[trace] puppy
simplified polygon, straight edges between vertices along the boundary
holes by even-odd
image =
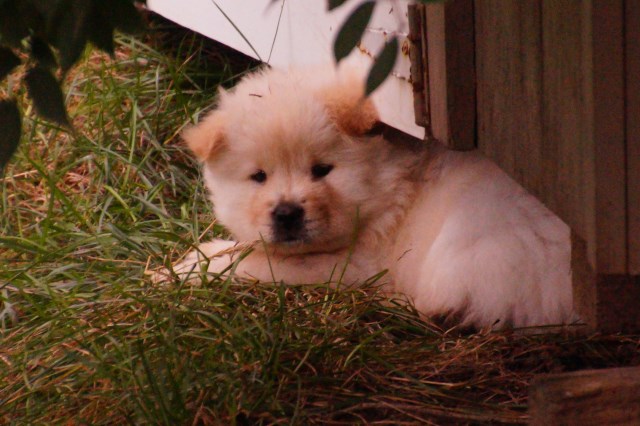
[[[422,314],[455,317],[463,324],[478,327],[525,326],[566,323],[571,317],[572,305],[569,228],[492,163],[476,153],[457,153],[398,136],[388,130],[380,134],[377,111],[372,101],[364,96],[364,79],[360,71],[348,69],[287,72],[266,68],[245,77],[232,91],[220,93],[217,109],[183,133],[183,139],[201,162],[217,220],[227,228],[236,241],[215,240],[202,245],[174,267],[174,272],[183,278],[202,266],[212,273],[233,272],[234,276],[270,282],[358,284],[386,269],[389,273],[383,278],[387,291],[406,295]],[[253,250],[239,261],[233,249],[237,242],[253,243]]]

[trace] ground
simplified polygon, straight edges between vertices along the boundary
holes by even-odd
[[[0,419],[2,424],[314,424],[378,423],[383,424],[525,424],[528,386],[535,374],[640,364],[640,336],[584,335],[570,329],[548,335],[514,331],[473,333],[442,329],[421,318],[408,306],[384,299],[370,282],[364,289],[331,290],[325,286],[290,287],[225,280],[205,280],[199,285],[151,283],[148,273],[187,252],[195,243],[225,233],[213,220],[196,164],[178,138],[179,131],[210,105],[219,85],[229,86],[255,64],[197,36],[156,21],[148,36],[137,39],[119,36],[115,59],[92,51],[65,79],[67,103],[76,130],[72,133],[36,119],[25,100],[23,89],[11,79],[0,86],[2,95],[12,92],[22,100],[26,128],[21,148],[0,182]]]

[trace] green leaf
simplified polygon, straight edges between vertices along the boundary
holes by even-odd
[[[11,49],[7,48],[0,47],[0,81],[4,79],[14,68],[20,64],[20,59],[15,55]]]
[[[34,37],[31,42],[31,55],[35,60],[41,67],[49,69],[53,69],[57,67],[57,61],[53,52],[47,43],[38,37]]]
[[[375,1],[367,1],[358,6],[347,19],[343,24],[339,31],[334,43],[334,54],[337,62],[349,55],[351,51],[359,42],[373,13]]]
[[[63,126],[71,127],[70,126],[65,107],[63,95],[59,83],[50,71],[40,67],[36,67],[29,70],[25,76],[25,80],[28,90],[29,95],[32,99],[37,113],[42,117]]]
[[[346,0],[328,0],[328,10],[330,11],[340,6],[346,2]]]
[[[396,61],[398,50],[398,40],[394,36],[385,46],[374,63],[369,73],[366,84],[366,95],[370,94],[378,88],[391,73]]]
[[[2,100],[0,104],[0,175],[3,174],[5,166],[9,161],[16,150],[19,144],[21,132],[21,117],[15,100]]]

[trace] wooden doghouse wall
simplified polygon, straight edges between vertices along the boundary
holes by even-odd
[[[509,2],[501,0],[454,0],[450,2],[429,5],[424,8],[428,46],[428,74],[430,101],[430,120],[435,136],[444,135],[445,142],[454,149],[469,149],[469,134],[474,136],[475,145],[561,217],[573,230],[574,292],[577,311],[592,327],[607,331],[640,329],[640,133],[640,2],[633,0],[522,0]],[[475,105],[470,109],[468,98],[458,89],[470,87],[466,80],[475,79]],[[473,132],[454,132],[456,126],[468,126],[469,121],[474,123]],[[469,52],[474,58],[473,62],[449,59]],[[456,140],[455,134],[465,134],[465,140]],[[470,24],[473,37],[468,37]]]
[[[626,130],[627,152],[627,197],[628,203],[629,267],[629,272],[634,275],[640,275],[640,1],[626,0],[625,5],[625,54],[626,78],[625,82],[626,88]]]
[[[569,224],[573,230],[576,310],[594,327],[604,330],[636,329],[640,323],[640,287],[637,280],[639,239],[638,226],[638,136],[633,134],[637,121],[637,90],[632,90],[640,75],[630,71],[637,66],[638,26],[633,24],[638,18],[638,2],[618,0],[571,1],[559,0],[504,2],[497,0],[476,0],[475,7],[478,146]]]

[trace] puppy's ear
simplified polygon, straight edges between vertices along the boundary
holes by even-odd
[[[343,99],[338,99],[334,102],[327,103],[327,108],[330,116],[335,123],[339,130],[351,136],[362,136],[370,132],[379,122],[378,113],[371,99],[361,98],[352,102],[347,102]]]
[[[327,89],[320,95],[327,109],[328,114],[340,131],[352,136],[363,136],[372,130],[379,122],[379,116],[372,99],[364,97],[364,85],[361,80],[352,77],[341,81],[334,86]]]
[[[181,135],[191,150],[200,161],[205,161],[213,158],[221,152],[226,147],[226,142],[224,128],[224,114],[218,111],[214,111],[208,115],[199,123],[184,130]]]

